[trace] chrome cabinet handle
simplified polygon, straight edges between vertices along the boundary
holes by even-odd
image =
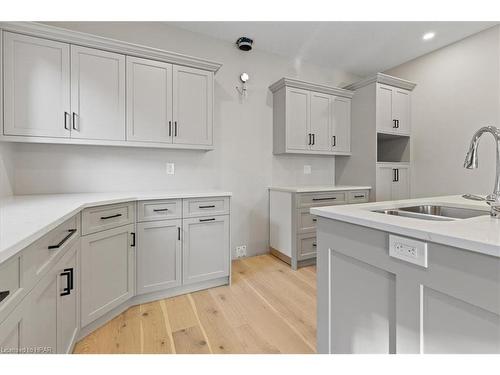
[[[59,248],[65,244],[72,236],[75,232],[76,234],[77,229],[70,229],[69,228],[68,233],[58,244],[54,245],[49,245],[48,248],[50,250]]]
[[[77,120],[78,116],[75,112],[73,112],[72,117],[72,126],[73,130],[80,131],[80,127],[78,122],[78,128],[76,125]]]
[[[65,111],[64,114],[64,127],[66,130],[70,130],[70,126],[69,123],[71,122],[71,118],[68,122],[68,118],[70,118],[70,115],[69,113]]]
[[[122,216],[122,214],[115,214],[113,215],[100,217],[101,220],[105,220],[118,217]]]
[[[0,302],[1,302],[6,298],[9,296],[10,292],[11,291],[7,290],[5,291],[1,291],[0,294]]]

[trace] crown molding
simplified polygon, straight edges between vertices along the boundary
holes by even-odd
[[[318,84],[299,80],[291,78],[284,77],[268,87],[274,93],[284,87],[290,87],[302,89],[311,91],[324,93],[347,98],[352,98],[355,93],[346,89]]]
[[[163,50],[151,47],[130,43],[108,38],[85,33],[33,22],[0,22],[0,29],[27,35],[68,43],[119,53],[131,56],[146,58],[205,70],[216,73],[223,64],[200,58]]]
[[[366,86],[373,83],[379,83],[388,85],[404,89],[411,91],[416,87],[416,83],[388,75],[382,73],[378,73],[375,75],[355,83],[345,86],[344,89],[353,90],[353,91]]]

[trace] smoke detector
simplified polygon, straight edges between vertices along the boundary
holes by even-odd
[[[245,37],[240,37],[236,42],[236,44],[240,50],[245,51],[250,51],[252,48],[253,41],[251,38]]]

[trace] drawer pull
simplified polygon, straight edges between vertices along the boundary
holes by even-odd
[[[203,206],[199,206],[200,209],[202,209],[215,208],[215,205],[207,205]]]
[[[338,198],[335,197],[328,197],[324,198],[312,198],[313,201],[319,201],[330,200],[334,200]]]
[[[132,242],[131,247],[135,247],[136,245],[136,236],[135,232],[131,232],[132,240]]]
[[[64,243],[68,241],[77,230],[78,229],[70,229],[69,228],[68,233],[57,245],[49,245],[48,248],[50,250],[59,248],[64,245]]]
[[[121,214],[115,214],[113,215],[100,217],[101,220],[105,220],[113,218],[120,217],[123,215]]]
[[[170,210],[168,208],[164,208],[162,209],[153,209],[154,212],[165,212]]]
[[[199,219],[199,222],[204,222],[213,221],[217,220],[215,218],[211,218],[209,219]]]
[[[315,247],[318,245],[315,243],[313,243],[312,246]]]
[[[0,302],[2,302],[8,295],[9,297],[10,291],[6,290],[8,291],[1,291],[0,294]]]
[[[64,272],[61,273],[61,276],[67,278],[67,283],[65,288],[64,288],[62,293],[60,293],[60,296],[65,296],[71,294],[71,289],[72,291],[74,287],[73,284],[73,268],[67,268],[69,269],[64,269]]]
[[[365,198],[365,195],[363,194],[361,195],[354,195],[354,198]]]
[[[313,218],[312,220],[313,222],[317,222],[317,218]]]

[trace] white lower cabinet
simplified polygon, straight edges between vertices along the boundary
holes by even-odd
[[[185,219],[183,221],[183,282],[185,285],[216,278],[229,276],[229,264],[230,260],[229,241],[229,215],[221,215],[223,216],[204,217]]]
[[[382,201],[408,199],[410,198],[410,167],[408,164],[394,163],[395,164],[377,163],[376,186],[376,201]]]
[[[182,282],[181,273],[182,256],[181,235],[182,220],[178,219],[176,220],[169,220],[146,222],[137,224],[137,240],[138,244],[137,253],[137,293],[140,294],[158,291],[174,287],[180,286]]]
[[[134,295],[134,253],[135,241],[134,224],[129,224],[82,237],[81,264],[81,321],[82,327],[92,322],[126,301]]]

